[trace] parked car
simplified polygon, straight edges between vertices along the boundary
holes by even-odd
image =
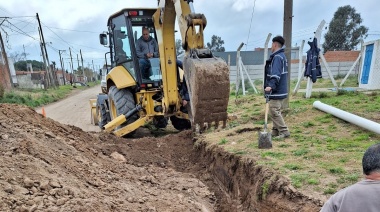
[[[86,84],[87,83],[77,81],[73,83],[74,88],[76,86],[90,86]]]

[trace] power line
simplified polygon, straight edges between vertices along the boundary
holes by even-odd
[[[11,30],[12,31],[14,31],[18,33],[26,36],[31,38],[35,40],[39,40],[35,38],[30,35],[19,28],[7,20],[6,20],[10,25],[17,29],[18,30],[15,30],[8,26],[4,26],[7,28]]]
[[[254,12],[256,0],[254,0],[254,5],[253,6],[251,18],[249,30],[247,39],[246,48],[247,50],[247,46],[250,34],[252,23]]]
[[[91,33],[100,33],[98,32],[88,31],[82,30],[68,29],[66,29],[54,27],[49,26],[49,28],[54,29],[56,29],[68,31],[78,32]],[[48,27],[47,25],[46,27]]]

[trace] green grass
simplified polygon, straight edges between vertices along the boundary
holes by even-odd
[[[320,181],[317,179],[313,178],[309,178],[307,181],[308,184],[312,185],[316,185],[320,184]]]
[[[292,185],[294,185],[294,187],[298,188],[302,187],[309,178],[310,177],[309,174],[301,173],[298,173],[290,175],[290,180],[291,178]]]
[[[304,93],[300,92],[289,97],[289,107],[284,112],[284,118],[291,132],[291,137],[284,140],[277,140],[272,137],[273,147],[269,150],[261,150],[257,148],[257,137],[259,131],[238,133],[230,131],[228,137],[229,141],[239,141],[239,145],[234,145],[230,142],[226,143],[222,148],[232,149],[235,154],[244,153],[244,156],[254,158],[257,164],[272,168],[290,179],[293,186],[302,191],[316,192],[327,197],[335,192],[360,180],[361,174],[361,160],[364,152],[370,145],[380,142],[380,136],[367,130],[322,111],[312,107],[315,100],[345,111],[380,123],[380,92],[354,92],[342,90],[337,91],[325,91],[321,92],[313,91],[311,98],[306,99]],[[231,127],[262,127],[264,123],[264,107],[265,101],[262,95],[262,85],[255,81],[256,87],[261,94],[254,94],[250,92],[244,96],[239,92],[239,96],[231,95],[228,110],[233,112],[238,118],[227,124]],[[312,88],[334,88],[330,79],[318,79]],[[357,75],[348,78],[343,87],[357,87]],[[301,81],[301,89],[306,88],[306,81]],[[291,92],[297,82],[293,80],[291,84]],[[269,118],[268,127],[272,126]],[[335,80],[340,84],[341,78]],[[219,139],[212,143],[220,143]]]
[[[267,151],[269,152],[265,152],[260,155],[263,157],[268,157],[280,159],[285,158],[286,154],[284,153],[279,152],[275,152]]]
[[[220,142],[219,141],[219,145],[223,145],[229,142],[228,141],[226,138],[222,138]]]
[[[4,94],[0,99],[0,103],[8,103],[19,104],[29,106],[33,108],[52,103],[64,98],[68,95],[75,89],[86,89],[86,87],[80,87],[74,88],[69,85],[64,85],[57,88],[50,88],[46,90],[42,89],[24,89],[14,88],[9,91],[4,93]],[[90,87],[96,85],[96,83],[89,83]]]
[[[297,170],[302,169],[302,166],[299,164],[287,164],[283,167],[288,169],[291,170]]]
[[[298,149],[292,152],[294,156],[303,156],[309,153],[309,150],[304,148],[299,148],[301,149]]]
[[[335,174],[341,174],[345,173],[345,170],[341,167],[332,167],[328,169],[330,173]]]
[[[348,184],[346,183],[352,184],[358,181],[360,177],[360,174],[358,173],[354,173],[350,174],[341,176],[338,180],[337,178],[337,181],[338,183],[343,184]]]

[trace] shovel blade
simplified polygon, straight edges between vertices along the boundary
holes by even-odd
[[[271,133],[267,132],[261,132],[259,133],[258,148],[261,149],[268,149],[272,148],[272,144]]]

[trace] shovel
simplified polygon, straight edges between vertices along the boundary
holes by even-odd
[[[259,132],[258,147],[260,149],[268,149],[272,148],[271,132],[267,132],[268,112],[269,110],[269,94],[265,94],[266,101],[265,110],[265,119],[264,128],[264,132]]]

